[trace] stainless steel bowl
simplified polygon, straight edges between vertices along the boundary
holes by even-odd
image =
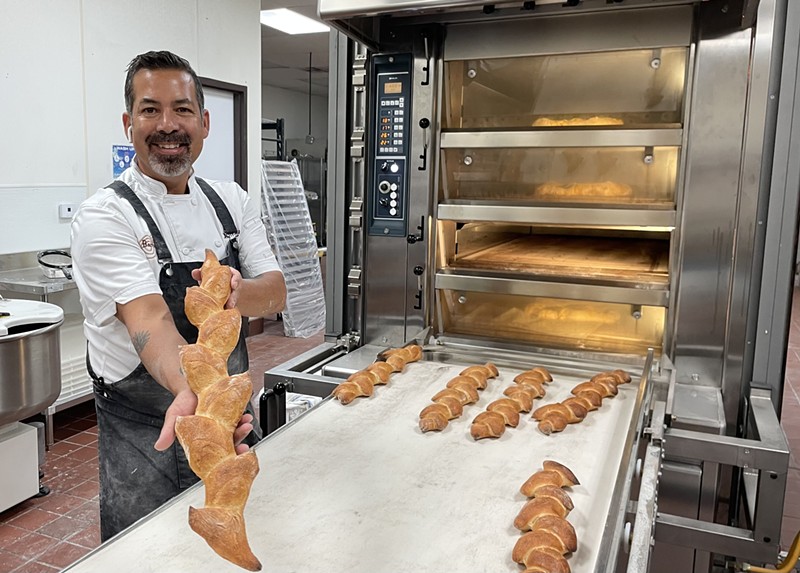
[[[59,332],[63,319],[59,322],[50,324],[28,324],[12,330],[8,335],[0,337],[0,417],[0,426],[23,419],[42,412],[56,400],[61,390],[61,366]]]

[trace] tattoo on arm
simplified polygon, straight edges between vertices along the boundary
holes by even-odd
[[[147,331],[140,331],[135,333],[134,333],[131,339],[135,350],[140,356],[150,338],[150,333]]]

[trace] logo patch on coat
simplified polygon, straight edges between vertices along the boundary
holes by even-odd
[[[153,258],[155,255],[155,247],[153,239],[151,235],[146,235],[140,239],[139,244],[145,254],[148,258]]]

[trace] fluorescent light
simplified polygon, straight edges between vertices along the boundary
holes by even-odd
[[[269,10],[261,10],[260,17],[261,24],[268,26],[291,35],[328,32],[330,27],[322,23],[285,8]]]

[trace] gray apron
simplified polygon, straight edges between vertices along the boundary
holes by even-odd
[[[87,367],[93,382],[98,424],[98,446],[99,458],[101,539],[105,541],[200,480],[189,467],[184,451],[177,440],[167,451],[158,452],[153,447],[160,434],[166,411],[175,397],[156,382],[141,363],[125,378],[110,385],[92,371],[87,352]],[[147,224],[153,239],[161,268],[159,284],[178,331],[188,343],[196,343],[198,331],[187,319],[184,310],[185,289],[198,283],[191,276],[192,270],[199,268],[203,262],[174,263],[161,233],[143,203],[125,183],[117,180],[108,185],[121,197],[130,202],[136,212]],[[226,256],[219,262],[240,270],[237,241],[238,231],[226,206],[209,184],[197,177],[200,187],[214,208],[228,240]],[[243,317],[239,341],[228,361],[228,373],[237,374],[249,370],[245,339],[247,319]],[[253,446],[261,437],[258,425],[254,423],[254,429],[243,442]],[[254,414],[250,403],[245,411]]]

